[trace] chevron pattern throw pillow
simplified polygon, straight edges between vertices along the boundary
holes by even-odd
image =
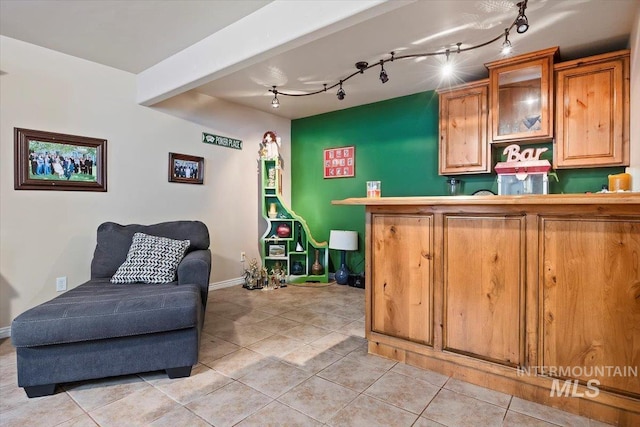
[[[169,238],[149,235],[138,232],[134,234],[125,262],[118,269],[111,279],[111,283],[165,283],[174,281],[177,268],[190,244],[190,240],[175,240]]]

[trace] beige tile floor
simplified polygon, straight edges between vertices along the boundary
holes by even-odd
[[[484,388],[428,371],[367,354],[364,336],[364,290],[335,285],[317,288],[290,287],[268,291],[247,291],[239,286],[211,291],[198,362],[189,378],[169,380],[162,371],[62,385],[53,396],[29,399],[16,384],[15,352],[8,338],[0,342],[0,426],[189,426],[411,426],[595,426],[601,423]]]

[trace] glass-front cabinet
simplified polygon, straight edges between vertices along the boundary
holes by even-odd
[[[516,141],[520,143],[550,141],[553,137],[554,124],[553,103],[553,60],[558,51],[557,47],[547,49],[485,64],[489,71],[490,85],[490,122],[492,139],[492,143],[504,143]]]

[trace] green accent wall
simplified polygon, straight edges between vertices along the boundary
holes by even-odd
[[[445,177],[438,175],[438,97],[434,90],[416,94],[291,121],[291,195],[292,209],[305,219],[314,237],[320,241],[328,240],[331,229],[356,230],[359,234],[359,252],[347,254],[347,263],[352,272],[364,271],[364,206],[333,206],[330,201],[353,197],[365,197],[367,180],[381,180],[382,196],[439,196],[445,194]],[[559,183],[550,178],[550,193],[566,193],[597,192],[607,181],[607,175],[622,172],[623,168],[557,170]],[[355,145],[355,177],[323,179],[323,149]],[[463,194],[471,194],[480,189],[489,189],[497,193],[496,174],[458,175],[463,184]],[[550,148],[540,157],[552,161],[552,143],[526,146]],[[495,147],[492,154],[494,163],[504,160],[501,147]],[[329,271],[334,271],[339,261],[338,251],[330,251],[332,264]]]

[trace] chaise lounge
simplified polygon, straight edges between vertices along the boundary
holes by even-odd
[[[175,221],[151,225],[121,225],[110,222],[100,225],[97,231],[97,242],[91,266],[91,280],[51,300],[26,311],[14,319],[11,326],[11,340],[16,349],[18,382],[30,398],[53,394],[56,384],[84,380],[159,370],[165,370],[169,378],[189,376],[193,365],[197,363],[200,333],[204,319],[211,266],[211,255],[209,249],[209,234],[206,225],[198,221]],[[158,254],[158,242],[179,242],[182,252],[176,261],[177,266],[171,279],[162,282],[162,276],[149,278],[144,276],[146,283],[139,283],[134,277],[142,271],[155,275],[158,259],[168,253]],[[138,237],[142,243],[135,247]]]

